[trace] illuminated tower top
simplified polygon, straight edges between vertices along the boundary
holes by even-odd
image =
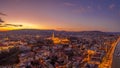
[[[54,33],[53,31],[52,38],[53,40],[54,38]]]

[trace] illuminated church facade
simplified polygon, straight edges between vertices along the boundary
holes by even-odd
[[[52,40],[54,44],[69,44],[69,40],[66,38],[61,38],[55,37],[54,33],[53,32],[51,39]]]

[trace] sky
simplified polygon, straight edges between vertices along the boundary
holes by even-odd
[[[51,29],[58,30],[75,31],[91,31],[95,30],[111,32],[120,32],[120,0],[0,0],[0,30],[5,30],[24,29]]]

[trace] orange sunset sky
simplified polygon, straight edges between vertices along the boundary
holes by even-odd
[[[51,29],[58,30],[75,31],[90,31],[95,30],[116,32],[120,32],[120,26],[119,28],[120,22],[120,3],[119,5],[120,1],[118,0],[0,0],[0,19],[4,21],[3,23],[1,20],[0,29],[2,31],[20,29]],[[22,27],[16,26],[17,25],[22,25]],[[8,25],[6,27],[6,24],[10,24]]]

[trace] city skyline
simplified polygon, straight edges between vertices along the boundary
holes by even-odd
[[[95,30],[111,32],[120,32],[120,26],[119,28],[120,22],[120,1],[118,0],[1,0],[0,3],[0,21],[4,23],[1,23],[0,26],[0,30],[5,30],[24,29],[52,29],[57,30],[74,31],[90,31]]]

